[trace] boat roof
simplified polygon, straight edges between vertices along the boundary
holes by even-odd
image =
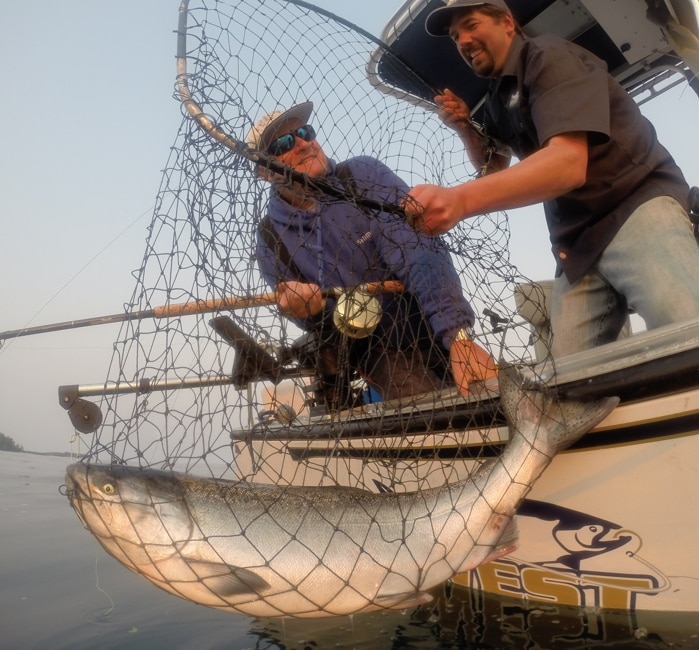
[[[640,104],[684,81],[694,82],[695,93],[699,90],[686,55],[693,50],[696,57],[699,40],[699,3],[695,0],[507,0],[512,12],[528,37],[550,32],[583,46],[604,60],[612,74]],[[449,88],[468,102],[476,121],[488,86],[488,80],[477,77],[462,59],[449,38],[435,38],[426,32],[424,25],[429,12],[446,4],[443,0],[408,0],[397,11],[383,30],[381,39],[390,49],[376,48],[366,69],[370,80],[381,91],[420,104],[433,105],[434,92]],[[680,31],[689,41],[690,48],[682,47],[688,42],[673,38]]]

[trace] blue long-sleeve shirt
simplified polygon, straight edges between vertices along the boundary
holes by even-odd
[[[448,351],[457,331],[475,322],[473,310],[463,295],[459,279],[448,252],[440,239],[420,235],[399,215],[363,208],[334,197],[321,197],[315,210],[296,209],[281,198],[273,188],[270,198],[268,212],[272,223],[305,281],[315,283],[322,287],[352,287],[368,282],[400,280],[406,289],[401,293],[385,293],[378,296],[382,306],[382,320],[373,334],[387,347],[425,346],[435,341]],[[360,196],[395,205],[405,198],[410,188],[382,162],[370,157],[356,157],[345,163],[352,180],[338,178],[336,164],[330,160],[330,171],[325,180],[346,188]],[[266,244],[262,235],[258,233],[256,255],[262,275],[273,289],[279,281],[298,280]],[[329,299],[324,318],[329,319],[335,301]],[[311,329],[313,322],[298,322],[303,329]]]

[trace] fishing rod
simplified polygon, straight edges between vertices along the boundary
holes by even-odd
[[[58,386],[59,403],[68,413],[69,419],[76,430],[81,433],[91,433],[97,430],[103,421],[103,415],[99,406],[95,403],[85,399],[83,397],[114,395],[134,394],[138,395],[149,394],[156,391],[167,391],[183,389],[195,389],[209,387],[235,385],[235,380],[229,375],[210,374],[206,375],[171,379],[158,381],[145,378],[135,381],[108,382],[100,384],[84,385],[68,385]]]
[[[156,319],[173,318],[189,315],[209,313],[224,310],[232,310],[273,305],[277,303],[277,294],[273,292],[243,296],[233,296],[216,299],[200,300],[155,307],[150,309],[63,322],[0,332],[0,341],[19,337],[91,326],[152,318]],[[403,290],[403,283],[396,281],[363,283],[355,288],[339,287],[321,289],[320,293],[324,297],[340,297],[357,292],[372,294],[399,292]]]

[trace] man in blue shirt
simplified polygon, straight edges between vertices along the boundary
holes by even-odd
[[[259,267],[268,284],[276,289],[280,311],[306,330],[318,332],[322,339],[338,339],[331,314],[336,300],[322,296],[321,287],[356,287],[365,283],[399,280],[405,291],[379,294],[382,316],[371,336],[348,340],[339,353],[385,400],[439,389],[455,383],[467,395],[470,383],[496,375],[493,358],[472,340],[473,310],[463,296],[460,281],[442,240],[421,235],[395,214],[361,207],[352,199],[353,195],[396,206],[407,196],[408,186],[385,165],[371,157],[358,157],[339,164],[327,158],[309,122],[313,106],[310,101],[283,111],[276,111],[262,117],[248,134],[248,145],[312,179],[318,177],[344,191],[346,199],[314,192],[308,183],[294,182],[261,166],[257,172],[272,184],[268,208],[269,225],[274,229],[274,239],[287,250],[287,262],[261,230],[258,235],[256,254]]]
[[[655,130],[623,88],[608,74],[605,63],[579,46],[551,35],[524,37],[504,0],[452,0],[429,15],[425,27],[431,35],[451,38],[464,60],[477,75],[491,80],[484,108],[486,134],[509,146],[520,162],[512,165],[508,156],[494,155],[484,176],[456,187],[416,186],[410,194],[425,212],[406,202],[406,213],[421,233],[443,234],[463,218],[543,202],[557,269],[551,308],[554,356],[564,355],[616,340],[631,308],[643,318],[648,329],[699,316],[699,253],[687,212],[689,188],[673,158],[658,141]],[[469,106],[447,89],[436,99],[442,119],[459,134],[476,168],[481,169],[488,153],[483,141],[470,126]]]

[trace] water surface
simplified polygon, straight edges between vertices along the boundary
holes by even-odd
[[[437,589],[433,604],[404,612],[376,613],[333,619],[299,620],[259,619],[206,608],[170,595],[123,567],[100,547],[92,535],[84,529],[59,490],[70,458],[0,451],[0,648],[49,650],[190,648],[205,649],[296,650],[334,648],[365,650],[393,649],[542,650],[589,648],[699,648],[699,614],[631,616],[627,613],[568,612],[559,608],[488,600],[463,588]]]

